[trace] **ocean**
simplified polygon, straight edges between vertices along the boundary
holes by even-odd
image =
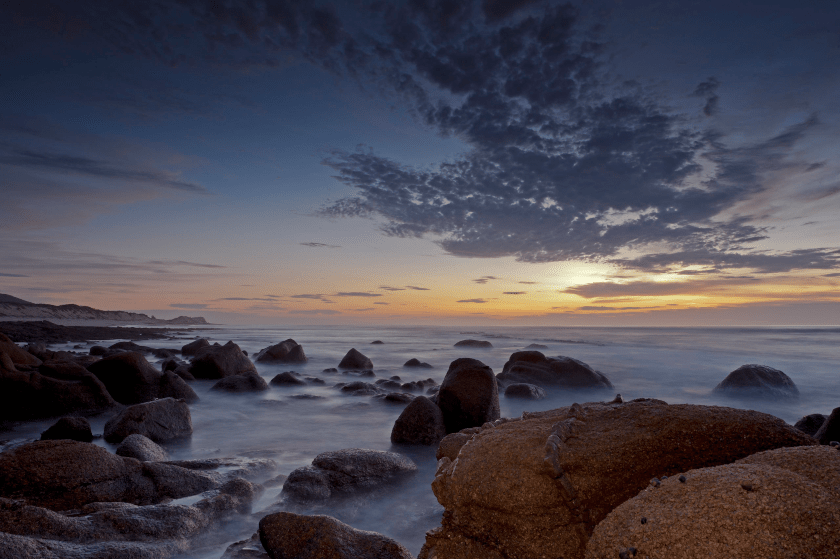
[[[375,531],[398,540],[416,555],[423,544],[425,532],[439,525],[442,511],[430,488],[436,465],[434,447],[392,447],[389,431],[404,406],[362,396],[344,395],[332,385],[349,380],[344,374],[321,372],[337,365],[348,349],[355,348],[372,359],[377,379],[398,375],[403,382],[430,378],[441,383],[451,361],[461,357],[477,358],[499,373],[510,354],[536,342],[548,347],[540,351],[549,356],[567,356],[582,360],[608,377],[616,389],[610,392],[556,390],[542,401],[500,400],[502,417],[515,417],[523,412],[550,409],[578,402],[610,400],[619,392],[625,400],[654,397],[673,404],[687,403],[752,409],[771,414],[791,423],[810,413],[828,414],[840,404],[840,327],[651,328],[441,327],[270,327],[218,326],[189,333],[182,340],[142,341],[143,346],[179,348],[198,335],[223,344],[231,339],[252,356],[263,348],[291,337],[302,345],[310,361],[303,365],[256,365],[266,382],[281,371],[296,371],[303,376],[322,378],[327,384],[298,387],[277,387],[255,394],[233,394],[209,391],[215,381],[196,381],[191,384],[202,400],[191,406],[194,433],[191,439],[166,446],[173,460],[238,456],[270,458],[278,463],[277,476],[308,464],[320,452],[345,448],[365,448],[401,452],[415,461],[420,469],[411,478],[365,495],[327,504],[289,505],[278,501],[280,486],[267,489],[250,514],[236,518],[196,542],[192,559],[218,559],[229,544],[254,534],[260,517],[283,509],[305,514],[329,514],[359,529]],[[795,400],[732,399],[712,395],[711,390],[733,370],[748,363],[770,366],[784,371],[798,386],[801,396]],[[0,434],[3,439],[37,438],[53,421],[18,423]],[[493,349],[452,347],[462,339],[489,340]],[[433,364],[433,369],[406,369],[401,366],[411,357]],[[108,414],[91,420],[94,433],[102,433]],[[112,451],[116,449],[100,438],[94,442]],[[50,349],[70,349],[74,343]]]

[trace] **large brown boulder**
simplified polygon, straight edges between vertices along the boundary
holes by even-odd
[[[71,413],[95,413],[109,409],[116,404],[103,383],[92,374],[83,370],[76,379],[54,378],[32,370],[18,370],[7,353],[0,351],[0,419],[19,420],[59,416]],[[25,369],[26,365],[18,365]]]
[[[370,359],[352,347],[342,359],[338,366],[339,369],[347,369],[366,370],[373,369],[373,365]]]
[[[259,523],[259,533],[262,544],[271,559],[414,559],[409,551],[399,543],[378,533],[358,530],[331,517],[322,515],[305,516],[287,512],[280,512],[263,517]]]
[[[440,387],[437,397],[437,403],[442,412],[447,433],[457,432],[463,429],[482,425],[500,418],[498,388],[492,369],[480,361],[468,358],[460,358],[452,362]]]
[[[203,348],[210,346],[208,340],[202,338],[189,343],[182,346],[181,350],[181,354],[185,357],[195,355]]]
[[[444,455],[432,486],[437,499],[445,508],[441,527],[429,532],[420,558],[552,557],[581,558],[591,531],[613,509],[645,488],[653,477],[669,476],[695,468],[726,464],[759,451],[788,446],[813,445],[817,442],[776,417],[757,412],[713,406],[669,405],[656,399],[623,403],[591,403],[535,413],[524,413],[521,419],[501,420],[478,431],[460,448],[454,461]]]
[[[301,345],[296,342],[292,339],[288,339],[282,342],[266,348],[262,350],[257,354],[255,359],[257,362],[278,363],[306,363],[308,359],[305,354]]]
[[[808,446],[778,449],[759,453],[730,464],[686,471],[681,478],[673,476],[647,488],[612,511],[595,529],[586,549],[585,558],[615,557],[633,547],[637,557],[695,559],[753,559],[759,557],[806,557],[810,559],[835,559],[840,549],[840,452],[832,448]]]
[[[103,359],[90,365],[87,369],[101,380],[116,401],[126,405],[136,404],[166,397],[181,398],[189,402],[198,401],[198,396],[184,380],[170,371],[163,373],[150,364],[140,352],[123,352]]]
[[[425,396],[418,396],[409,403],[397,419],[392,429],[390,439],[393,444],[425,445],[429,446],[436,444],[446,435],[443,413],[437,405]]]
[[[192,427],[191,416],[188,405],[182,400],[177,400],[170,398],[165,398],[128,407],[107,421],[104,428],[104,437],[107,442],[114,443],[119,443],[132,434],[140,434],[156,442],[162,442],[187,437],[192,434]]]
[[[244,354],[238,345],[230,341],[223,346],[214,345],[200,348],[192,360],[189,372],[197,379],[219,379],[230,376],[242,374],[251,371],[256,373],[256,368],[249,358]]]
[[[827,445],[833,442],[840,442],[840,407],[833,409],[831,413],[821,426],[813,436],[821,443],[819,444]]]
[[[753,364],[748,364],[740,367],[731,373],[713,389],[713,393],[736,397],[787,398],[798,397],[800,392],[790,377],[780,370],[768,366]]]
[[[217,487],[217,482],[209,476],[172,465],[140,462],[134,459],[117,456],[94,444],[67,440],[49,440],[30,443],[0,454],[0,497],[25,500],[27,504],[57,510],[77,509],[89,503],[100,502],[120,502],[147,504],[158,502],[167,497],[178,498],[196,494]]]
[[[505,364],[498,378],[504,385],[519,383],[532,384],[541,387],[556,387],[576,389],[613,389],[612,385],[608,378],[585,363],[573,358],[562,356],[548,358],[539,351],[521,351],[513,353]]]

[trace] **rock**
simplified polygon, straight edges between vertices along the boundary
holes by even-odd
[[[241,478],[252,481],[258,478],[264,478],[276,470],[278,466],[274,460],[264,458],[227,457],[229,458],[219,458],[188,460],[168,461],[165,464],[193,470],[197,470],[215,474],[218,479],[223,482],[230,481],[236,478]]]
[[[358,530],[329,516],[317,515],[308,516],[295,514],[290,512],[280,512],[263,517],[259,523],[259,533],[262,544],[271,559],[414,559],[407,549],[397,542],[378,533]]]
[[[378,379],[374,384],[379,387],[384,389],[391,390],[399,390],[402,388],[402,384],[398,382],[392,380],[384,379]]]
[[[566,407],[544,412],[524,413],[522,419],[500,420],[478,429],[458,450],[455,460],[442,456],[432,488],[445,510],[441,528],[429,532],[420,558],[439,557],[547,557],[582,558],[590,531],[614,508],[646,488],[653,477],[669,476],[666,481],[681,485],[675,474],[697,468],[721,465],[764,450],[788,446],[815,445],[816,441],[775,417],[758,412],[712,406],[674,405],[648,400],[615,404],[593,403]]]
[[[473,436],[476,432],[480,432],[480,428],[471,428],[463,431],[446,435],[440,442],[435,456],[439,460],[445,457],[452,461],[456,459],[460,450]]]
[[[38,371],[45,376],[63,380],[78,380],[92,375],[83,365],[71,360],[46,360],[38,366]]]
[[[713,393],[730,396],[741,397],[755,397],[768,398],[779,397],[790,398],[799,396],[798,389],[792,380],[783,372],[771,367],[753,364],[748,364],[740,367],[731,373],[713,389]]]
[[[194,376],[190,373],[190,365],[183,363],[177,366],[173,371],[179,377],[186,381],[192,381],[196,380]]]
[[[462,347],[485,348],[493,348],[492,344],[488,341],[475,340],[471,339],[462,340],[454,344],[454,347]]]
[[[89,349],[89,354],[93,356],[104,356],[108,354],[108,348],[98,345],[94,345]]]
[[[308,383],[316,385],[325,385],[326,383],[324,380],[316,377],[305,377],[305,379]]]
[[[433,366],[428,363],[422,362],[415,358],[412,358],[405,363],[402,367],[413,368],[433,368]]]
[[[809,414],[799,419],[794,425],[795,428],[809,435],[814,436],[816,433],[824,423],[828,416],[821,414]]]
[[[65,439],[86,442],[91,442],[93,439],[90,423],[87,419],[79,417],[63,417],[41,434],[41,440],[56,440]]]
[[[67,440],[50,440],[29,443],[0,454],[0,496],[11,499],[24,499],[27,504],[54,510],[78,509],[90,503],[103,502],[122,502],[138,504],[152,504],[167,498],[180,498],[206,491],[219,485],[212,477],[175,466],[150,462],[142,463],[134,459],[117,456],[94,444]]]
[[[176,370],[181,364],[177,359],[173,358],[166,358],[161,363],[161,372],[171,371],[175,372]]]
[[[324,373],[336,373],[339,371],[335,368],[328,368],[321,371]]]
[[[294,501],[305,501],[313,499],[323,500],[335,496],[373,488],[394,478],[416,472],[417,467],[414,462],[402,455],[390,452],[364,449],[346,449],[318,454],[311,465],[296,469],[291,472],[283,486],[281,496]]]
[[[162,359],[174,359],[180,351],[178,349],[162,348],[153,348],[151,351],[153,356]]]
[[[196,355],[200,349],[211,346],[207,339],[200,339],[195,341],[194,341],[187,344],[182,347],[181,353],[184,357]]]
[[[545,398],[546,394],[545,390],[538,386],[526,383],[514,383],[507,386],[504,393],[507,398],[517,398],[535,400],[540,400]]]
[[[596,527],[586,549],[585,558],[616,557],[623,548],[636,547],[645,557],[675,557],[721,559],[752,559],[758,557],[805,557],[810,559],[835,558],[840,547],[840,491],[840,453],[824,447],[793,447],[759,453],[731,464],[687,471],[684,485],[673,478],[663,481],[658,489],[644,491],[616,508]],[[643,516],[648,520],[643,524],[636,520]]]
[[[27,365],[36,366],[40,364],[41,360],[25,350],[21,348],[4,334],[0,332],[0,352],[6,353],[15,365]]]
[[[190,372],[195,378],[212,379],[219,379],[230,376],[243,374],[249,371],[256,372],[256,368],[249,358],[243,354],[239,346],[230,341],[223,346],[206,346],[198,350],[191,362]]]
[[[192,434],[192,424],[189,408],[184,401],[169,398],[130,406],[112,418],[105,424],[104,437],[107,442],[118,443],[130,435],[135,433],[143,435],[156,442],[162,442],[187,437]]]
[[[120,456],[134,458],[142,462],[161,462],[169,460],[168,454],[164,449],[148,438],[140,434],[135,434],[128,435],[117,448],[115,452]]]
[[[261,543],[259,534],[258,532],[253,534],[249,539],[236,542],[228,546],[220,559],[271,559]]]
[[[447,434],[466,428],[478,426],[500,417],[498,392],[496,381],[491,368],[478,360],[466,358],[461,358],[452,362],[439,389],[437,403],[443,414]]]
[[[591,368],[588,364],[572,358],[563,356],[548,358],[538,351],[521,351],[513,353],[503,367],[502,371],[498,376],[499,381],[506,385],[514,383],[525,383],[532,384],[542,387],[558,387],[576,389],[613,389],[612,385],[605,375]]]
[[[376,340],[371,342],[372,345],[380,345],[384,344],[384,342],[380,340]]]
[[[339,369],[358,369],[362,370],[369,369],[373,369],[373,365],[370,359],[359,352],[355,348],[351,348],[341,361],[338,366]]]
[[[148,353],[153,351],[152,347],[142,346],[130,341],[125,341],[123,342],[118,342],[112,345],[107,349],[116,349],[125,351],[130,352],[144,352]]]
[[[340,389],[342,393],[349,394],[355,396],[367,396],[379,394],[380,392],[379,388],[375,385],[370,383],[366,383],[362,381],[356,381],[343,385]]]
[[[306,363],[308,360],[301,345],[300,345],[292,339],[288,339],[283,342],[266,348],[260,351],[255,358],[256,362],[279,363]]]
[[[211,527],[224,521],[235,514],[247,513],[251,503],[259,496],[261,490],[258,485],[239,479],[202,494],[199,501],[189,506],[167,504],[140,506],[126,503],[98,502],[87,505],[67,515],[5,499],[0,499],[0,557],[19,559],[167,559],[173,557],[193,556],[190,543]]]
[[[405,393],[395,392],[391,392],[383,395],[377,395],[376,398],[380,399],[384,402],[396,404],[408,404],[416,398],[413,395]]]
[[[298,375],[291,371],[287,371],[276,375],[272,378],[269,384],[277,386],[292,385],[305,385],[306,383],[304,380],[300,379]]]
[[[180,377],[169,371],[163,373],[159,371],[147,361],[143,355],[137,352],[123,352],[103,359],[89,366],[88,370],[96,376],[105,386],[116,401],[126,405],[148,402],[156,399],[169,397],[182,398],[188,401],[193,402],[198,400],[198,396]]]
[[[544,349],[548,349],[548,346],[541,344],[535,343],[533,343],[528,345],[525,349],[538,350]]]
[[[438,406],[425,396],[419,396],[407,405],[395,422],[391,434],[390,439],[393,444],[425,445],[430,446],[438,443],[446,434],[443,414]]]
[[[840,441],[840,407],[834,408],[829,416],[823,423],[819,430],[813,436],[823,445],[827,445],[834,441]]]
[[[221,379],[211,387],[211,390],[218,390],[237,393],[248,392],[255,392],[268,390],[268,385],[262,377],[254,371],[250,371],[243,374],[230,376]]]

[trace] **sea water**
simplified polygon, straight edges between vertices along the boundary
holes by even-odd
[[[610,400],[619,392],[624,399],[657,398],[667,402],[726,406],[763,411],[791,423],[810,412],[827,414],[840,404],[840,328],[810,327],[720,328],[562,328],[528,327],[464,328],[444,327],[236,327],[220,326],[186,332],[177,340],[145,341],[141,344],[153,347],[180,347],[198,336],[223,344],[231,339],[253,357],[259,350],[291,337],[301,344],[310,361],[302,365],[256,365],[266,382],[283,370],[323,379],[324,385],[270,387],[265,393],[233,394],[209,390],[215,381],[200,380],[190,383],[202,400],[191,405],[194,433],[190,439],[165,446],[173,459],[244,457],[273,459],[279,466],[272,476],[306,465],[320,452],[349,448],[362,448],[395,451],[409,456],[419,467],[415,476],[373,492],[339,501],[294,506],[279,499],[280,486],[267,489],[249,515],[238,516],[195,542],[194,559],[217,559],[231,542],[250,537],[263,515],[283,510],[306,514],[329,514],[359,529],[375,531],[400,541],[416,556],[423,544],[425,532],[439,525],[443,510],[430,490],[436,464],[434,447],[393,447],[390,442],[390,430],[404,406],[368,397],[343,394],[333,385],[354,380],[370,382],[397,374],[403,382],[432,378],[440,384],[451,361],[463,357],[479,359],[499,374],[510,355],[535,342],[548,347],[541,350],[546,356],[569,356],[585,362],[608,377],[616,389],[608,392],[556,390],[540,401],[500,399],[502,417],[589,401]],[[799,387],[799,399],[736,399],[714,395],[711,390],[731,371],[750,362],[783,370]],[[372,360],[376,378],[361,378],[322,371],[336,366],[347,351],[354,347]],[[54,420],[11,424],[0,439],[37,438]],[[491,341],[490,349],[453,347],[462,338]],[[402,366],[411,357],[432,364],[433,369],[407,369]],[[108,414],[90,420],[95,433],[102,433]],[[112,451],[117,447],[100,439],[94,441]],[[92,344],[119,340],[91,340]],[[74,343],[51,349],[69,349]]]

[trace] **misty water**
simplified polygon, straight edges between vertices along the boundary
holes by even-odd
[[[256,531],[258,519],[281,509],[307,514],[329,514],[356,528],[375,531],[398,540],[416,555],[423,544],[425,532],[439,525],[442,510],[430,488],[436,464],[434,447],[393,447],[390,442],[391,427],[405,405],[392,404],[367,396],[344,395],[332,385],[357,379],[347,374],[322,372],[336,366],[349,349],[354,347],[372,359],[377,378],[401,377],[402,382],[430,378],[441,383],[451,361],[464,356],[479,359],[498,373],[511,354],[534,342],[545,345],[544,354],[569,356],[583,361],[605,374],[616,388],[609,392],[552,391],[544,401],[500,400],[502,417],[589,401],[608,400],[619,392],[625,400],[642,397],[657,398],[667,402],[730,406],[767,412],[791,423],[808,413],[828,413],[840,404],[840,328],[802,327],[726,328],[575,328],[315,327],[283,328],[224,326],[190,332],[179,340],[143,341],[144,346],[179,348],[199,334],[213,342],[233,341],[252,356],[265,347],[292,337],[302,345],[310,361],[303,365],[256,365],[266,382],[280,372],[293,370],[305,377],[320,377],[326,384],[289,387],[272,386],[266,391],[250,395],[209,391],[215,381],[196,381],[191,384],[202,400],[191,407],[194,432],[190,440],[164,445],[174,460],[239,456],[274,459],[279,467],[272,477],[309,464],[318,453],[345,448],[365,448],[401,452],[416,462],[419,469],[413,477],[364,495],[337,502],[295,506],[278,501],[280,486],[268,488],[253,508],[253,514],[236,518],[195,542],[194,559],[217,559],[231,542],[247,538]],[[801,396],[796,400],[747,400],[712,396],[711,391],[730,371],[750,362],[782,369],[797,384]],[[36,438],[55,420],[15,424],[1,438]],[[493,349],[455,348],[452,344],[466,338],[492,341]],[[406,369],[401,366],[412,357],[432,364],[434,369]],[[90,420],[95,434],[101,433],[108,414]],[[117,447],[100,439],[94,441],[112,451]],[[69,349],[72,344],[51,349]]]

